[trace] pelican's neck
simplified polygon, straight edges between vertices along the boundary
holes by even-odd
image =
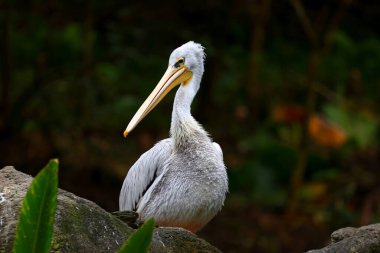
[[[191,142],[195,140],[199,135],[203,135],[207,136],[207,134],[200,124],[195,120],[191,114],[191,105],[197,91],[196,86],[200,84],[194,82],[200,82],[200,79],[194,77],[190,82],[185,85],[181,85],[177,92],[175,97],[173,106],[171,126],[170,133],[174,141],[175,148],[182,148],[187,146]]]

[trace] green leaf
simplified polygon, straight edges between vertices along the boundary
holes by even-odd
[[[13,253],[42,253],[49,252],[51,244],[54,220],[54,216],[57,204],[58,180],[58,160],[51,160],[39,173],[33,180],[24,199],[22,206],[16,233],[13,250]]]
[[[118,252],[119,253],[144,253],[148,252],[152,239],[153,234],[154,226],[155,223],[153,218],[152,218],[148,220],[143,224],[143,225],[132,234],[131,235],[123,245]]]
[[[364,111],[358,110],[354,111],[350,111],[343,107],[336,105],[332,104],[328,104],[324,106],[324,111],[327,117],[330,121],[335,123],[345,130],[349,138],[355,141],[360,148],[364,148],[369,146],[373,141],[376,137],[378,130],[378,124],[375,117],[369,114]]]

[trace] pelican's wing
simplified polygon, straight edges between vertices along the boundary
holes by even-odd
[[[158,176],[162,173],[162,169],[165,162],[169,157],[172,152],[172,143],[170,139],[166,139],[159,142],[153,147],[142,155],[141,156],[130,169],[124,181],[120,194],[119,201],[119,205],[120,211],[129,210],[137,210],[138,203],[145,193],[153,183]]]
[[[219,144],[215,142],[213,142],[213,144],[218,154],[223,160],[223,152]]]

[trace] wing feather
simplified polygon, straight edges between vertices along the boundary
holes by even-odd
[[[137,211],[137,205],[146,192],[163,171],[162,169],[166,160],[168,159],[172,152],[172,143],[170,139],[166,139],[159,142],[149,150],[142,155],[140,157],[130,169],[124,181],[120,194],[119,201],[119,205],[120,211],[129,210]]]
[[[223,160],[223,152],[219,144],[215,142],[213,142],[213,144],[216,150]]]

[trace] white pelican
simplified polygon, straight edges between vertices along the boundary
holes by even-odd
[[[211,140],[204,128],[192,117],[190,110],[191,103],[199,88],[204,69],[204,48],[199,44],[190,41],[173,51],[169,59],[169,67],[153,91],[139,109],[132,119],[124,132],[124,136],[128,135],[145,116],[155,107],[170,90],[179,85],[174,102],[170,132],[170,137],[159,142],[149,150],[142,155],[130,169],[124,181],[120,194],[119,201],[120,211],[131,210],[138,212],[142,221],[153,216],[159,226],[182,227],[193,232],[197,231],[210,221],[222,207],[228,190],[228,180],[225,166],[223,160],[223,154],[219,145]]]

